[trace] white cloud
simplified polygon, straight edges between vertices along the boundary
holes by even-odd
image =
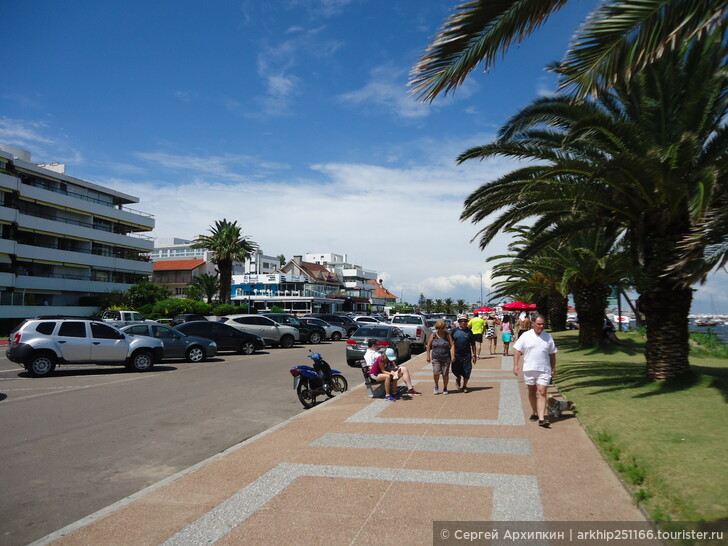
[[[65,139],[60,137],[56,138],[46,136],[49,131],[48,125],[43,122],[12,119],[3,116],[0,120],[0,143],[21,148],[32,152],[32,160],[39,163],[48,162],[57,162],[78,165],[84,163],[84,157],[79,151],[72,148],[67,144]]]
[[[281,180],[270,174],[263,178],[233,173],[232,168],[251,169],[251,158],[237,156],[205,157],[144,153],[139,156],[176,175],[185,165],[194,164],[197,177],[170,184],[152,180],[139,182],[117,179],[97,180],[141,198],[136,208],[154,214],[157,227],[152,235],[159,237],[176,236],[186,238],[205,232],[218,219],[238,220],[246,234],[259,243],[266,254],[291,256],[311,252],[345,253],[356,263],[378,272],[391,291],[415,301],[421,292],[430,298],[449,297],[474,301],[480,298],[480,273],[483,277],[484,290],[488,291],[490,266],[476,244],[469,242],[477,230],[474,225],[459,222],[463,199],[488,176],[496,176],[505,167],[482,165],[477,170],[457,167],[452,162],[433,157],[433,163],[409,168],[390,168],[367,164],[330,163],[311,165],[309,179]],[[506,242],[498,240],[492,253],[503,252]]]
[[[398,70],[391,65],[387,64],[375,68],[370,71],[370,79],[362,88],[342,94],[338,97],[342,102],[358,106],[365,105],[372,105],[383,108],[398,117],[411,119],[425,117],[429,115],[433,106],[415,101],[410,95],[406,86],[406,71]]]

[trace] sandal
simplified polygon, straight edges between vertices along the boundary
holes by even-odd
[[[462,390],[463,393],[468,393],[469,391],[467,387],[463,387]]]
[[[539,420],[538,425],[544,428],[548,428],[550,427],[550,423],[549,421],[544,419],[545,420]]]
[[[539,420],[537,414],[532,414],[529,419],[530,421],[534,422]]]

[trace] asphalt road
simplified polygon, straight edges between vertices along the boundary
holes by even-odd
[[[297,399],[289,369],[294,365],[312,363],[306,356],[309,349],[322,353],[327,363],[343,372],[352,387],[362,382],[361,372],[345,365],[345,341],[283,349],[272,349],[250,356],[225,353],[207,362],[192,364],[182,361],[166,361],[147,373],[128,372],[124,367],[59,366],[51,378],[32,378],[4,356],[4,346],[0,358],[0,484],[0,545],[27,544],[253,436],[305,410]]]

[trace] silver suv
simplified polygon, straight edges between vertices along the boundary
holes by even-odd
[[[277,346],[279,345],[284,348],[289,348],[296,342],[300,341],[300,333],[298,329],[292,326],[279,324],[270,318],[261,315],[251,314],[243,315],[231,315],[223,317],[219,321],[243,331],[252,334],[262,337],[267,345]]]
[[[135,371],[146,371],[151,369],[155,363],[161,360],[164,346],[161,340],[138,336],[128,336],[116,328],[101,321],[81,318],[45,318],[25,319],[10,335],[10,344],[5,353],[8,359],[21,365],[34,377],[41,377],[51,375],[57,365],[91,363],[102,365],[119,364]]]

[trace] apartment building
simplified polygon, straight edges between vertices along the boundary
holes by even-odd
[[[126,291],[134,284],[151,276],[153,267],[147,256],[153,248],[153,239],[144,233],[154,229],[154,217],[126,206],[140,202],[137,197],[66,175],[64,164],[34,164],[28,151],[0,144],[0,331],[24,318],[45,314],[68,314],[87,315],[96,311],[92,296],[115,291]]]

